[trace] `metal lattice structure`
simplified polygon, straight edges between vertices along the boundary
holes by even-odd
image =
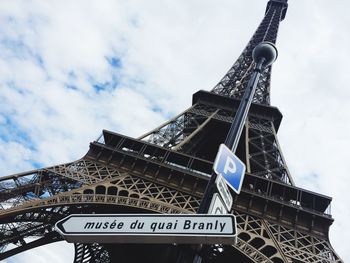
[[[89,152],[81,159],[73,162],[4,177],[0,177],[0,260],[42,245],[62,240],[53,227],[57,221],[73,213],[131,213],[135,212],[170,213],[196,213],[211,173],[212,165],[219,145],[225,138],[253,68],[251,53],[254,47],[262,41],[275,42],[279,25],[286,15],[288,0],[269,0],[262,22],[237,61],[211,92],[201,91],[194,94],[192,106],[159,127],[136,139],[105,130],[99,139],[91,143]],[[241,194],[235,196],[232,212],[237,217],[238,229],[238,243],[233,246],[212,246],[207,255],[202,255],[205,262],[280,262],[331,263],[342,262],[331,246],[328,235],[333,219],[329,212],[331,198],[295,186],[282,154],[277,138],[277,133],[282,117],[278,109],[270,105],[270,81],[271,67],[267,67],[261,77],[236,154],[246,163],[247,170]],[[75,244],[75,263],[99,262],[152,262],[176,262],[179,252],[191,255],[185,248],[171,244],[167,245]]]

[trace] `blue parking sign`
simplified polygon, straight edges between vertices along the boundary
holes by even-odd
[[[221,144],[214,163],[213,169],[216,174],[221,174],[226,181],[229,187],[231,187],[239,195],[241,188],[245,173],[246,168],[244,163],[225,145]]]

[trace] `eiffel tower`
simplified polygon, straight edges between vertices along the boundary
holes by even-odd
[[[193,105],[170,120],[137,139],[106,130],[96,141],[91,142],[88,154],[76,161],[12,175],[0,177],[0,261],[32,248],[63,240],[53,227],[57,221],[72,213],[164,213],[173,214],[197,212],[212,171],[212,165],[220,143],[224,141],[253,69],[254,63],[251,55],[254,47],[262,41],[275,43],[280,22],[285,18],[288,6],[287,0],[269,0],[264,17],[253,36],[237,60],[222,79],[210,92],[201,90],[193,95]],[[277,138],[277,134],[282,118],[281,112],[270,104],[270,87],[271,67],[267,67],[260,78],[236,153],[246,165],[247,169],[241,193],[235,196],[232,212],[237,218],[238,235],[237,244],[232,246],[212,246],[203,257],[204,262],[310,262],[334,263],[342,261],[331,246],[328,233],[333,220],[329,210],[331,198],[296,186],[284,160]],[[131,244],[91,244],[75,243],[75,262],[191,262],[195,253],[192,248],[175,244],[153,245]],[[183,260],[178,260],[181,253]]]

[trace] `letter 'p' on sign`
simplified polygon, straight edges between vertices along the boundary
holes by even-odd
[[[232,188],[238,195],[241,189],[246,167],[244,163],[228,148],[223,144],[221,144],[214,163],[213,169],[216,174],[221,174],[230,188]]]
[[[226,158],[226,160],[224,168],[224,172],[225,174],[230,173],[235,173],[237,169],[236,166],[236,165],[233,159],[229,158]]]

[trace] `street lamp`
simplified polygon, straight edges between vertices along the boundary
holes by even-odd
[[[225,142],[225,144],[234,154],[236,150],[241,136],[242,130],[246,121],[250,106],[252,102],[258,82],[263,70],[270,65],[277,59],[278,53],[277,49],[273,43],[267,42],[262,42],[253,49],[252,55],[255,65],[254,69],[243,96],[228,133]],[[198,210],[198,214],[207,214],[211,200],[215,191],[215,182],[217,175],[213,172],[210,179],[205,191],[202,201]],[[201,257],[196,256],[193,262],[197,263],[201,262]]]
[[[247,117],[252,100],[254,96],[257,85],[261,74],[264,69],[269,66],[277,59],[278,53],[277,49],[273,43],[267,42],[262,42],[253,49],[252,55],[255,65],[252,76],[249,81],[236,114],[232,123],[229,131],[225,141],[225,145],[229,148],[231,148],[232,152],[236,151],[243,127]]]

